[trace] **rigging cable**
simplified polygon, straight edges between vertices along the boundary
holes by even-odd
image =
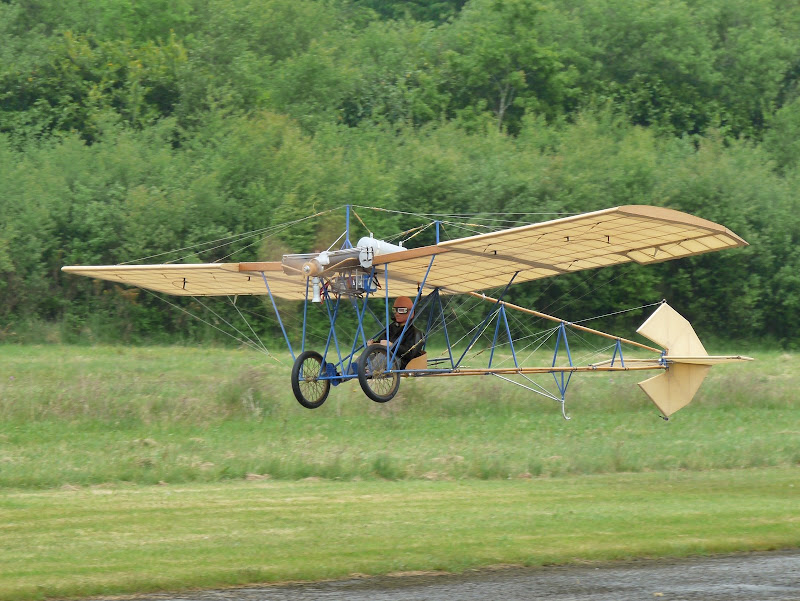
[[[255,338],[255,340],[262,349],[268,353],[268,351],[265,345],[253,328],[249,321],[245,317],[239,309],[235,301],[231,300],[229,296],[228,299],[231,303],[231,304],[248,327],[252,333]]]
[[[373,230],[366,226],[364,222],[358,214],[354,209],[350,209],[352,213],[365,229],[368,233],[371,238]]]
[[[201,249],[197,252],[209,252],[226,245],[253,236],[257,236],[269,232],[271,233],[256,242],[243,248],[246,248],[292,226],[307,220],[315,218],[332,212],[341,209],[341,207],[336,207],[331,209],[315,213],[315,214],[287,222],[253,230],[216,239],[158,253],[119,263],[119,265],[124,265],[159,257],[167,254],[184,251],[206,246],[206,245],[220,243],[215,246]],[[183,259],[190,255],[184,255],[165,263],[173,263]],[[223,259],[217,259],[218,262]]]
[[[263,353],[269,358],[282,365],[284,364],[265,348],[261,348],[256,344],[237,328],[221,318],[227,324],[244,337],[240,338],[184,308],[164,298],[157,295],[148,289],[144,288],[144,290],[157,299],[161,301],[199,321],[215,329],[232,338],[238,342],[247,346],[258,352]],[[190,297],[197,302],[197,297]]]
[[[663,300],[635,307],[621,310],[596,316],[574,321],[573,323],[577,324],[582,323],[593,320],[616,315],[647,308],[658,305],[663,304]]]

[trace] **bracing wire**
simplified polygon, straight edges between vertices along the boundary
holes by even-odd
[[[558,329],[557,327],[524,337],[515,338],[513,343],[531,339],[526,345],[519,348],[515,348],[515,352],[519,354],[525,351],[538,342],[540,343],[528,356],[524,361],[518,361],[520,366],[525,365],[530,358],[553,336]],[[511,356],[497,361],[497,366],[501,367],[507,364],[511,360]],[[510,342],[504,342],[495,345],[495,349],[503,347],[510,346]],[[485,352],[493,347],[487,347],[480,352]]]
[[[354,209],[353,208],[352,213],[361,224],[368,233],[372,236],[372,232],[374,231],[367,226],[362,219]]]
[[[535,392],[550,399],[560,403],[561,399],[557,397],[553,394],[548,391],[540,384],[532,379],[526,374],[519,374],[520,376],[531,384],[539,389],[539,391],[533,390]]]
[[[528,341],[528,343],[521,347],[514,349],[518,356],[527,351],[530,347],[535,345],[540,342],[524,359],[517,361],[521,365],[525,365],[533,356],[557,331],[560,326],[556,326],[551,328],[537,332],[532,333],[527,336],[515,338],[514,343],[522,341]],[[498,361],[498,366],[502,366],[508,363],[512,358],[507,357]],[[496,346],[510,346],[510,343],[505,342]]]
[[[410,236],[402,240],[400,243],[401,246],[407,242],[407,241],[412,239],[416,236],[420,234],[433,225],[433,222],[431,222],[420,228],[419,229],[418,227],[416,232]]]
[[[232,251],[226,255],[219,258],[214,261],[215,263],[223,261],[231,256],[236,253],[247,249],[262,243],[266,240],[288,229],[291,226],[284,226],[274,230],[267,235],[260,238],[248,244],[241,248]]]
[[[423,225],[419,226],[385,237],[384,240],[388,242],[391,242],[400,238],[405,235],[425,228],[428,224]]]
[[[389,241],[399,238],[408,233],[414,232],[420,229],[425,229],[435,221],[443,225],[447,224],[453,227],[462,229],[472,234],[485,233],[475,228],[482,228],[489,231],[497,231],[510,227],[530,225],[530,221],[519,219],[500,219],[490,216],[494,215],[505,216],[524,216],[529,217],[534,216],[538,217],[546,215],[567,216],[576,214],[569,212],[491,212],[481,213],[477,212],[465,213],[421,213],[360,205],[351,205],[352,207],[361,209],[385,212],[414,217],[427,221],[427,225],[412,228],[401,233],[388,236],[383,239]],[[357,213],[353,209],[353,213],[365,228],[370,231]],[[453,219],[470,220],[469,222],[460,222],[452,221]],[[474,223],[476,222],[489,222],[487,223]]]
[[[329,251],[345,236],[347,232],[345,230],[327,249],[327,251]]]
[[[120,263],[122,265],[134,263],[155,258],[174,253],[197,249],[201,252],[209,252],[234,242],[251,237],[258,236],[262,234],[269,233],[270,234],[243,248],[247,248],[262,241],[271,236],[301,222],[321,216],[341,209],[343,207],[337,207],[327,210],[318,212],[311,215],[287,222],[224,237],[158,253]],[[185,255],[167,262],[174,262],[179,261],[190,255]],[[216,244],[216,246],[206,247],[210,244]],[[228,257],[227,256],[217,260],[218,261]]]
[[[585,354],[576,359],[575,362],[578,363],[588,362],[590,358],[596,357],[616,347],[615,343],[610,345],[596,349],[591,352]]]
[[[626,313],[643,309],[662,304],[663,300],[651,303],[642,305],[605,314],[574,321],[572,323],[578,324],[594,320]]]
[[[437,221],[441,224],[446,224],[473,234],[486,233],[476,228],[481,228],[487,231],[496,231],[513,227],[531,225],[531,220],[515,219],[508,219],[509,216],[524,217],[559,216],[568,216],[573,215],[577,213],[552,211],[548,212],[472,212],[450,213],[422,213],[362,205],[351,205],[361,209],[385,212],[401,215],[410,216],[427,221]],[[418,228],[413,228],[404,233],[385,238],[388,241],[398,238],[408,232],[414,231]],[[456,222],[452,219],[463,220],[469,220],[469,222]],[[507,218],[497,218],[491,216],[501,216]]]
[[[228,258],[236,253],[261,243],[270,238],[290,228],[298,223],[324,215],[339,209],[342,207],[336,207],[338,208],[328,210],[309,216],[274,226],[276,229],[266,236],[264,236],[255,241],[220,258],[214,262],[218,262]]]
[[[143,289],[155,298],[161,301],[199,321],[215,329],[232,338],[241,344],[243,344],[258,352],[263,353],[271,359],[281,364],[281,362],[264,347],[261,347],[250,339],[235,326],[231,326],[234,330],[240,334],[242,338],[236,336],[205,319],[178,305],[164,298],[147,289]],[[230,325],[226,320],[222,319],[226,324]],[[191,297],[196,301],[198,297]]]
[[[560,306],[557,310],[559,312],[569,306],[573,303],[589,295],[626,274],[636,265],[633,263],[629,265],[619,273],[610,279],[593,288],[580,296],[573,298],[568,302]],[[575,286],[568,292],[562,295],[557,299],[549,304],[548,307],[551,306],[557,302],[567,294],[582,284],[587,282],[597,276],[601,271],[595,270],[594,274]]]
[[[535,393],[557,402],[561,402],[561,400],[545,388],[539,383],[530,378],[527,374],[522,373],[512,374],[522,378],[531,384],[534,387],[527,386],[508,377],[505,377],[495,373],[493,375],[498,377],[508,382],[516,385]]]
[[[249,338],[246,333],[242,332],[239,328],[232,324],[227,320],[196,297],[192,297],[194,301],[220,320],[227,325],[246,340],[251,347],[260,350],[277,362],[282,364],[283,363],[271,354],[261,342],[259,339],[258,344]],[[252,328],[245,318],[245,322],[252,331]],[[230,335],[235,338],[237,337]]]
[[[457,322],[463,332],[466,328],[461,321],[460,314],[470,311],[481,302],[468,297],[462,301],[458,307],[458,310],[453,309],[451,305],[456,300],[448,300],[447,309],[451,311],[452,315],[449,322],[449,326],[453,324],[453,322]],[[477,324],[468,330],[455,342],[451,344],[451,349],[455,347],[472,334],[481,326]],[[470,302],[471,301],[474,303],[465,311],[463,310],[466,304]],[[447,319],[444,323],[448,324]]]
[[[380,207],[373,207],[361,205],[352,205],[353,207],[370,210],[413,216],[427,219],[431,217],[457,217],[462,218],[486,215],[507,215],[534,216],[555,215],[568,216],[575,215],[578,213],[564,212],[512,212],[508,213],[502,212],[492,212],[460,213],[421,213],[391,209]]]
[[[198,252],[207,252],[233,242],[269,231],[276,228],[278,226],[273,226],[264,228],[213,240],[207,241],[184,247],[173,249],[134,259],[120,263],[120,265],[124,265],[155,258],[177,252],[200,248],[208,244],[221,243],[217,246],[202,249]],[[175,262],[186,256],[174,259],[167,262]]]
[[[245,317],[240,310],[235,301],[228,297],[229,301],[247,326],[250,330],[253,335],[255,340],[262,349],[266,352],[268,351],[265,345],[253,328],[249,321]]]
[[[532,384],[538,388],[538,389],[527,386],[510,378],[494,372],[492,375],[502,380],[520,387],[555,401],[560,402],[560,400],[540,385],[529,378],[524,374],[519,374]]]
[[[552,301],[548,304],[541,308],[541,311],[547,311],[552,306],[581,286],[587,283],[598,275],[601,272],[598,270],[594,270],[581,281],[576,284],[571,288],[563,293],[557,298]],[[555,281],[554,280],[542,291],[534,302],[536,302],[554,285]],[[558,311],[568,306],[577,299],[572,299],[571,301],[559,307]],[[597,288],[592,289],[594,292]]]
[[[485,227],[488,229],[493,229],[486,226],[480,226],[480,224],[470,224],[467,226],[448,221],[444,221],[441,223],[445,223],[450,226],[470,232],[474,234],[480,234],[485,233],[478,230],[474,229],[474,227],[468,227],[471,226]],[[498,229],[503,229],[501,228],[495,228]]]

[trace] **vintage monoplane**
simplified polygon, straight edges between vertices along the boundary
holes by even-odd
[[[638,384],[666,418],[690,402],[712,365],[750,359],[742,356],[709,356],[688,321],[663,301],[636,332],[662,347],[657,348],[506,302],[503,297],[513,284],[624,263],[650,264],[748,244],[743,239],[719,224],[668,208],[632,205],[618,207],[444,241],[439,240],[439,222],[432,219],[437,243],[410,249],[367,236],[350,243],[351,206],[346,207],[346,226],[341,249],[304,254],[286,254],[281,261],[225,263],[91,266],[65,266],[63,271],[179,296],[211,296],[268,295],[294,363],[291,374],[292,391],[302,406],[315,409],[325,402],[331,387],[356,378],[367,396],[377,402],[387,402],[396,395],[402,376],[427,377],[493,375],[558,401],[565,419],[565,396],[571,376],[577,372],[662,371]],[[556,323],[547,333],[556,340],[554,354],[545,365],[528,365],[520,362],[509,325],[510,310]],[[448,330],[447,299],[460,295],[487,303],[485,313],[466,338],[466,349],[458,356]],[[609,340],[609,359],[579,366],[573,362],[566,332],[596,335]],[[300,353],[295,353],[274,298],[304,302]],[[309,307],[320,303],[330,326],[323,349],[305,349]],[[490,335],[494,325],[486,366],[466,365],[464,359],[480,337]],[[355,334],[344,342],[339,327],[346,307],[354,312]],[[434,330],[441,334],[445,350],[438,358],[429,358],[425,348]],[[511,365],[493,366],[499,338],[509,347]],[[558,393],[548,391],[529,378],[535,374],[552,374]],[[399,320],[391,319],[392,299],[407,297]],[[650,356],[624,357],[623,348],[649,352]],[[372,321],[379,326],[377,335],[367,329]],[[486,296],[485,290],[501,289],[496,297]],[[382,300],[382,309],[376,312],[371,307]],[[417,337],[409,348],[408,338]]]

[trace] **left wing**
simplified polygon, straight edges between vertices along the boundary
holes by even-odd
[[[632,262],[648,264],[746,245],[745,241],[722,225],[671,209],[640,205],[629,205],[443,242],[437,245],[377,256],[374,265],[388,267],[392,295],[416,293],[415,284],[421,281],[430,263],[431,256],[436,255],[425,287],[439,287],[455,293],[473,292],[504,286],[517,271],[515,283],[533,280],[590,269]]]

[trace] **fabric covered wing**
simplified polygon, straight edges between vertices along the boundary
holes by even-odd
[[[436,256],[425,287],[439,287],[453,293],[485,290],[506,285],[516,271],[515,283],[612,265],[634,262],[642,264],[658,262],[746,245],[744,240],[723,226],[674,210],[657,207],[632,205],[619,207],[491,233],[443,242],[438,245],[389,254],[376,258],[375,265],[385,265],[389,273],[391,295],[416,293],[416,286],[424,277],[432,256]]]
[[[205,296],[256,295],[267,294],[267,289],[260,272],[243,271],[241,263],[212,263],[206,264],[119,265],[109,266],[68,266],[61,269],[66,272],[139,287],[178,296]],[[285,299],[300,300],[305,297],[305,279],[285,275],[279,262],[258,264],[265,274],[272,294]]]
[[[448,241],[436,245],[377,256],[374,261],[377,279],[381,287],[377,294],[382,295],[387,269],[390,296],[415,295],[434,257],[426,285],[428,289],[437,287],[446,293],[465,293],[500,287],[508,283],[516,271],[515,283],[606,266],[633,262],[647,264],[745,245],[745,241],[725,227],[712,222],[670,209],[635,205],[619,207],[491,233]],[[306,292],[306,279],[301,276],[285,275],[279,262],[89,266],[65,266],[62,271],[182,296],[213,296],[267,294],[262,272],[266,277],[273,295],[289,300],[303,300]]]

